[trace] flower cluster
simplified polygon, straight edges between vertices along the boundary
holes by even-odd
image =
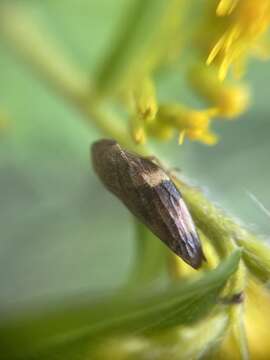
[[[262,37],[268,28],[270,21],[270,3],[266,0],[252,1],[254,0],[220,0],[215,13],[219,20],[222,24],[220,33],[211,50],[207,59],[207,65],[216,62],[219,68],[219,78],[224,79],[227,75],[230,64],[232,65],[240,76],[243,72],[243,66],[250,54],[255,53],[263,55],[267,53],[265,44],[262,41]],[[217,22],[213,21],[215,27]],[[209,23],[211,24],[211,19]]]
[[[203,22],[192,24],[192,35],[185,40],[184,35],[185,19],[183,15],[184,1],[175,0],[169,5],[152,40],[132,68],[132,74],[122,90],[129,93],[129,101],[124,102],[128,110],[131,133],[135,143],[145,143],[148,137],[153,137],[165,141],[169,140],[178,132],[179,142],[183,142],[184,137],[210,145],[216,144],[218,137],[211,129],[212,120],[236,118],[246,110],[249,104],[250,94],[248,86],[238,79],[243,73],[243,65],[247,60],[250,54],[266,54],[266,47],[263,43],[263,36],[266,32],[270,19],[270,5],[268,0],[230,0],[210,1],[204,7]],[[190,88],[205,104],[206,108],[195,108],[191,105],[180,103],[164,103],[162,98],[157,98],[156,91],[155,76],[158,71],[168,65],[176,69],[175,74],[180,77],[179,64],[185,57],[185,52],[189,52],[193,48],[194,58],[184,75]],[[232,77],[229,72],[230,65],[234,70]]]

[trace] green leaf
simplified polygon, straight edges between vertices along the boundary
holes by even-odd
[[[154,349],[158,349],[160,353],[164,354],[164,359],[184,360],[189,359],[201,359],[203,355],[209,352],[212,348],[216,347],[220,340],[226,332],[228,327],[228,315],[226,311],[217,311],[217,313],[210,316],[192,326],[182,326],[166,332],[160,336],[154,338],[153,346],[149,350],[149,352]]]
[[[74,342],[80,341],[80,351],[82,351],[82,341],[85,340],[89,347],[91,343],[95,343],[97,339],[111,334],[115,335],[133,332],[144,334],[150,334],[182,324],[191,324],[206,316],[217,303],[219,293],[230,277],[237,269],[240,257],[241,251],[237,250],[214,270],[204,273],[201,277],[181,283],[148,295],[141,294],[129,296],[117,296],[105,298],[98,302],[90,302],[81,301],[69,306],[65,303],[49,313],[44,310],[42,314],[22,319],[17,319],[10,323],[2,324],[0,331],[0,344],[1,352],[5,359],[30,359],[36,354],[41,354],[49,351],[53,354],[59,346],[64,353]]]

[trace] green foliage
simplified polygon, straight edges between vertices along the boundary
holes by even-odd
[[[270,249],[268,245],[249,232],[227,215],[220,209],[213,204],[200,192],[185,185],[180,183],[180,187],[184,193],[185,199],[189,206],[197,226],[201,229],[210,240],[219,252],[222,257],[226,256],[231,250],[237,246],[243,247],[243,259],[248,268],[257,278],[263,282],[268,282],[270,278]]]
[[[217,304],[219,294],[229,278],[237,269],[241,253],[238,249],[216,269],[202,275],[199,279],[190,281],[146,295],[138,294],[129,296],[124,294],[114,297],[103,297],[99,303],[89,303],[85,305],[85,301],[76,305],[68,306],[61,304],[56,311],[35,316],[31,320],[31,315],[24,319],[18,319],[13,323],[2,326],[0,333],[0,348],[6,359],[28,359],[35,354],[41,354],[50,350],[51,354],[59,353],[58,347],[62,347],[65,354],[65,344],[69,348],[73,341],[80,341],[84,339],[89,345],[108,334],[122,334],[136,332],[147,334],[168,329],[183,324],[192,324],[207,315]]]

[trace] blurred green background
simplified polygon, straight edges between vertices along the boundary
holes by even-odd
[[[89,147],[92,141],[102,136],[88,124],[75,109],[32,74],[28,67],[20,63],[1,40],[0,47],[0,109],[9,116],[8,126],[0,132],[0,305],[2,310],[20,304],[25,304],[69,294],[87,291],[97,292],[114,288],[125,281],[132,259],[134,247],[131,217],[125,208],[103,188],[94,175],[89,162]],[[253,230],[266,236],[270,231],[269,218],[251,198],[249,193],[254,194],[266,208],[270,208],[270,194],[269,190],[270,172],[269,167],[270,143],[269,64],[260,62],[250,62],[247,78],[253,91],[253,100],[249,111],[236,121],[216,123],[215,129],[222,139],[214,148],[186,141],[182,147],[178,146],[176,140],[168,144],[153,144],[157,154],[161,154],[172,167],[179,167],[191,180],[193,184],[203,189],[210,198]],[[118,21],[128,2],[124,0],[75,1],[71,0],[60,1],[44,0],[40,1],[24,1],[28,8],[28,12],[37,19],[62,50],[64,55],[89,76],[108,47]],[[167,76],[161,76],[158,83],[159,91],[166,99],[177,99],[191,104],[193,100],[185,89],[185,84],[179,73]]]

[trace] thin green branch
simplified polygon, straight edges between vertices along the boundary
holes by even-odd
[[[28,14],[26,5],[10,4],[5,3],[0,6],[0,33],[2,37],[19,58],[29,65],[33,71],[64,97],[71,101],[80,103],[88,92],[89,88],[87,77],[71,64],[69,63],[59,50],[57,45],[53,43],[53,39],[49,38],[44,29],[41,29],[39,24]]]
[[[178,179],[175,179],[182,192],[188,206],[197,225],[213,243],[216,249],[224,256],[225,256],[237,246],[243,248],[243,259],[249,270],[264,283],[270,280],[270,248],[268,244],[264,242],[253,234],[249,232],[227,215],[219,208],[209,201],[202,192],[187,185]]]
[[[82,115],[102,132],[105,136],[117,139],[119,143],[128,148],[134,150],[139,151],[145,155],[149,152],[142,146],[134,145],[129,132],[121,120],[113,114],[108,114],[91,102],[91,95],[90,82],[87,74],[84,74],[73,65],[68,62],[57,46],[47,35],[27,12],[25,5],[5,4],[0,5],[0,34],[1,36],[19,59],[28,65],[31,71],[44,81],[58,94],[62,96],[68,103],[76,107]]]

